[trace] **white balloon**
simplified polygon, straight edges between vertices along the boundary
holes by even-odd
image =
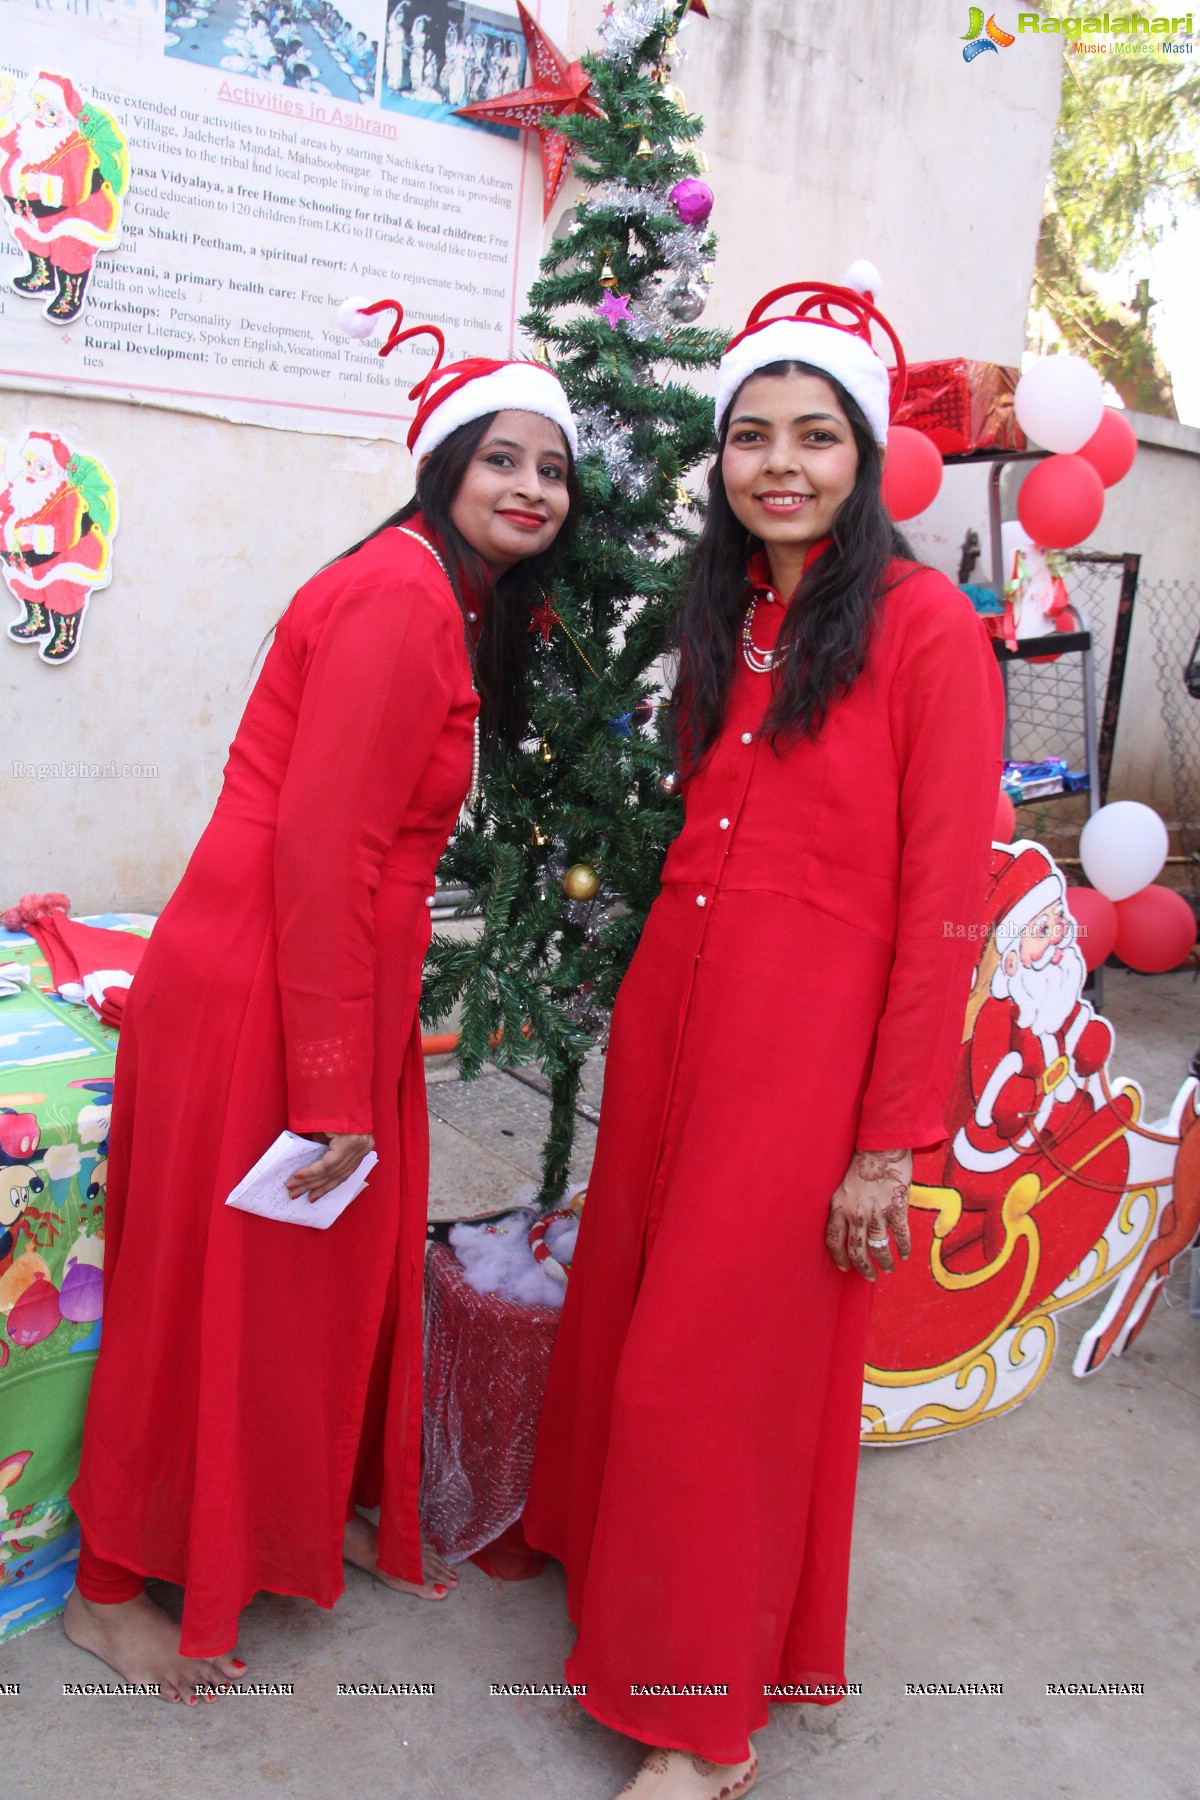
[[[1103,414],[1103,384],[1097,371],[1081,358],[1065,353],[1039,358],[1019,379],[1013,399],[1018,423],[1036,444],[1055,453],[1074,453],[1081,449],[1098,428]]]
[[[365,316],[361,310],[372,303],[367,296],[355,295],[346,299],[339,305],[336,316],[338,328],[347,336],[357,339],[370,336],[374,330],[379,315]]]
[[[1080,837],[1080,857],[1083,868],[1093,886],[1114,902],[1128,898],[1153,882],[1163,867],[1169,848],[1167,828],[1158,814],[1150,807],[1136,801],[1119,801],[1105,805],[1087,820]]]

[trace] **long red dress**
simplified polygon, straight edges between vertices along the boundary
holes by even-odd
[[[435,869],[469,783],[476,707],[461,610],[433,553],[391,528],[304,585],[283,617],[231,749],[218,806],[152,936],[125,1009],[117,1062],[108,1176],[104,1328],[72,1501],[97,1556],[186,1586],[181,1648],[189,1656],[224,1653],[236,1640],[239,1611],[258,1589],[302,1595],[329,1607],[343,1590],[341,1543],[350,1500],[380,1505],[379,1567],[401,1579],[422,1579],[417,1511],[421,1413],[420,1286],[426,1230],[428,1135],[417,1006]],[[327,1232],[280,1224],[223,1206],[227,1194],[286,1125],[297,1132],[374,1133],[379,1160],[365,1189]]]
[[[686,820],[614,1010],[597,1151],[547,1386],[524,1533],[565,1564],[569,1615],[580,1629],[565,1672],[588,1689],[580,1702],[601,1721],[643,1741],[730,1764],[744,1759],[773,1698],[833,1700],[842,1686],[850,1537],[871,1284],[834,1266],[824,1242],[830,1200],[856,1149],[916,1148],[944,1138],[943,1107],[952,1082],[976,946],[954,926],[980,919],[999,777],[1002,689],[990,646],[966,599],[935,571],[895,562],[868,668],[817,735],[776,751],[760,736],[772,679],[739,663],[718,742],[685,788]],[[769,648],[785,610],[776,597],[754,613],[754,641]],[[750,566],[761,599],[772,598],[762,557]]]

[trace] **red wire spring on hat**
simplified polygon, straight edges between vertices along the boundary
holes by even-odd
[[[727,346],[727,351],[750,335],[781,319],[810,320],[858,336],[870,346],[872,324],[878,325],[888,335],[895,354],[889,416],[895,418],[904,398],[907,385],[907,363],[897,334],[886,318],[873,304],[869,296],[849,287],[825,283],[793,283],[774,289],[759,300],[749,315],[746,326]],[[793,294],[808,296],[791,312],[768,319],[762,315],[778,301]],[[848,321],[834,316],[835,309],[850,315]]]
[[[385,340],[378,348],[379,357],[386,357],[402,342],[424,334],[435,338],[437,351],[432,367],[409,391],[410,398],[415,398],[433,379],[439,371],[445,352],[444,334],[437,326],[425,324],[403,328],[404,310],[400,302],[392,299],[383,299],[357,310],[366,317],[388,310],[395,312],[395,319]]]

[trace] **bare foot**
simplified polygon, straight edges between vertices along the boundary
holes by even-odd
[[[633,1796],[635,1800],[734,1800],[748,1793],[757,1781],[759,1766],[756,1754],[736,1765],[721,1765],[681,1751],[657,1749],[650,1753],[635,1776],[620,1790],[620,1794]]]
[[[422,1584],[402,1580],[385,1573],[377,1567],[377,1527],[370,1521],[358,1513],[346,1523],[343,1548],[344,1560],[376,1577],[380,1582],[397,1591],[414,1595],[425,1600],[442,1601],[457,1584],[456,1574],[428,1544],[422,1542],[422,1561],[424,1580]]]
[[[157,1685],[159,1698],[191,1704],[220,1697],[207,1689],[241,1677],[247,1665],[231,1654],[203,1659],[182,1656],[179,1647],[180,1627],[144,1592],[130,1601],[113,1604],[90,1603],[74,1588],[67,1598],[64,1627],[69,1640],[107,1664],[126,1682]]]

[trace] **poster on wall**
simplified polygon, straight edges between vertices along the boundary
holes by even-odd
[[[337,308],[350,294],[401,299],[410,317],[441,326],[450,356],[521,354],[517,317],[540,254],[542,228],[537,153],[509,128],[455,117],[455,107],[511,91],[525,80],[526,50],[514,5],[434,0],[94,0],[72,12],[68,0],[1,0],[5,30],[0,62],[0,386],[154,404],[283,428],[402,439],[414,411],[406,393],[429,363],[418,342],[381,361],[376,343],[350,340],[337,328]],[[565,0],[542,0],[536,16],[551,32],[565,25]]]

